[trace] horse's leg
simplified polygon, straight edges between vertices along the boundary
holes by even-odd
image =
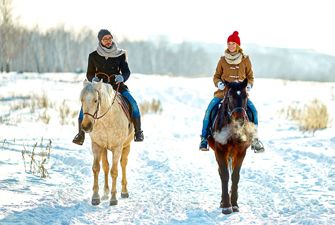
[[[121,155],[121,151],[122,151],[121,147],[117,147],[112,151],[113,153],[113,159],[111,171],[112,181],[112,187],[111,194],[110,205],[117,205],[118,202],[116,196],[116,182],[118,174],[118,163],[120,159]]]
[[[92,202],[91,200],[92,205],[96,205],[100,204],[99,188],[98,181],[99,174],[100,170],[100,166],[101,154],[102,148],[100,147],[96,144],[92,143],[92,151],[94,159],[93,160],[93,164],[92,168],[94,176],[94,182],[93,189]]]
[[[129,196],[129,194],[127,188],[127,184],[126,169],[128,160],[128,156],[130,151],[130,143],[129,145],[123,148],[121,159],[122,175],[122,186],[121,197],[124,198],[128,198]]]
[[[232,181],[231,188],[231,201],[234,213],[239,211],[238,203],[237,205],[238,195],[238,185],[240,177],[240,172],[242,165],[244,159],[246,154],[246,150],[241,153],[237,154],[234,158],[233,163],[233,171],[231,177]]]
[[[215,150],[215,155],[217,163],[218,163],[219,169],[218,169],[221,180],[222,190],[221,200],[220,207],[223,208],[222,211],[223,214],[228,214],[232,213],[232,208],[228,191],[229,174],[227,158],[226,157],[226,153],[224,153],[228,151],[219,150]]]
[[[106,149],[104,149],[101,155],[102,161],[102,165],[104,172],[104,176],[105,180],[104,185],[104,195],[102,197],[103,201],[104,200],[108,199],[109,195],[109,187],[108,183],[109,171],[109,165],[107,156],[108,152],[108,150]]]

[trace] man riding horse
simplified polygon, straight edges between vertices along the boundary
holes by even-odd
[[[114,90],[117,90],[129,103],[131,107],[132,111],[132,120],[134,124],[135,131],[135,135],[134,140],[138,142],[143,141],[144,137],[143,132],[141,129],[141,121],[140,112],[137,104],[135,100],[130,93],[127,86],[124,84],[128,79],[131,73],[128,66],[127,58],[125,50],[118,48],[116,43],[113,39],[113,37],[109,31],[105,29],[101,29],[98,34],[98,38],[99,42],[98,46],[96,50],[89,54],[88,63],[87,73],[86,75],[88,80],[91,81],[96,77],[96,75],[102,74],[104,76],[98,76],[98,78],[103,79],[103,82],[111,84]],[[73,140],[73,142],[79,145],[83,144],[85,137],[85,133],[82,129],[81,125],[83,118],[83,112],[81,108],[78,120],[78,125],[79,131]]]

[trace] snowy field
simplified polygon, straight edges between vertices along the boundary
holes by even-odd
[[[199,137],[204,112],[213,95],[214,89],[211,78],[179,78],[175,77],[133,74],[127,84],[138,103],[160,99],[163,110],[160,114],[150,113],[143,116],[142,120],[145,139],[144,143],[132,143],[128,166],[128,187],[130,198],[120,199],[121,183],[120,172],[117,185],[119,202],[117,206],[109,206],[109,201],[104,201],[98,206],[91,206],[93,178],[92,169],[92,156],[89,137],[82,147],[71,143],[77,131],[77,112],[80,108],[79,95],[85,74],[40,74],[28,73],[20,74],[0,74],[0,224],[140,224],[270,224],[335,224],[335,125],[334,121],[335,109],[335,83],[294,82],[266,79],[256,79],[251,97],[259,112],[259,135],[266,148],[265,153],[255,154],[249,149],[242,168],[239,189],[239,200],[240,212],[227,215],[223,215],[219,206],[221,198],[221,185],[213,152],[198,152]],[[318,131],[313,134],[300,132],[297,124],[282,117],[278,112],[293,103],[305,104],[316,98],[327,104],[331,119],[328,129]],[[38,173],[29,172],[30,162],[27,154],[33,150],[37,153],[46,149],[51,139],[50,157],[44,166],[48,173],[48,177],[41,179]],[[39,102],[32,103],[33,96],[44,96],[50,106],[42,109],[38,107]],[[74,116],[60,118],[60,112],[66,105]],[[100,192],[103,185],[102,170],[100,176]]]

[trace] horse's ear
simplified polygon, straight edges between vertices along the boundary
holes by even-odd
[[[83,86],[86,86],[89,82],[85,77],[84,83],[83,81]]]
[[[97,90],[101,90],[103,84],[103,80],[101,79],[100,81],[95,83],[95,86]]]
[[[248,80],[249,79],[245,78],[242,83],[242,88],[245,88],[246,87],[248,83]]]
[[[225,80],[223,80],[223,82],[225,85],[226,86],[231,87],[229,85],[231,84]]]

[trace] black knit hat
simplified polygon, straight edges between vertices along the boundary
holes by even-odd
[[[98,34],[98,36],[97,36],[99,41],[101,41],[103,37],[103,36],[107,35],[111,35],[110,31],[109,31],[106,29],[101,29]]]

